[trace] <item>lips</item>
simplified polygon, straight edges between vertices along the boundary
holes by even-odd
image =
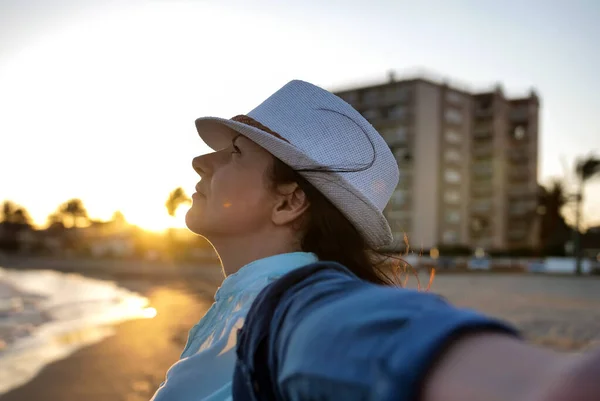
[[[198,183],[195,187],[196,193],[197,194],[201,196],[205,197],[205,193],[202,189]]]

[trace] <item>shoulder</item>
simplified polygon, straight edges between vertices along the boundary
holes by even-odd
[[[383,377],[386,386],[411,388],[448,339],[460,331],[484,328],[511,332],[510,327],[469,310],[455,308],[438,295],[394,287],[385,287],[360,280],[345,268],[337,264],[320,263],[302,268],[283,277],[264,290],[251,309],[243,329],[250,340],[241,346],[242,352],[252,364],[257,362],[259,344],[269,344],[260,366],[267,366],[274,381],[283,389],[297,388],[307,381],[320,388],[360,388],[367,392]]]

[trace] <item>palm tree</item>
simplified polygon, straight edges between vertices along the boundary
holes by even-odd
[[[82,219],[86,221],[88,220],[88,214],[81,200],[82,199],[74,198],[60,205],[57,213],[65,217],[68,217],[71,222],[71,227],[77,227],[78,224]]]
[[[11,201],[7,200],[3,202],[2,209],[2,222],[10,223],[12,221],[14,210],[15,212],[16,206],[13,201]]]
[[[169,196],[165,204],[168,214],[172,217],[174,217],[177,210],[182,204],[186,204],[190,203],[191,199],[187,195],[184,190],[180,186],[174,190],[170,192]]]
[[[541,216],[540,239],[541,250],[546,253],[551,253],[564,252],[564,244],[568,241],[571,230],[568,226],[562,213],[562,209],[568,202],[564,183],[559,179],[553,179],[547,187],[540,187],[540,191],[536,213],[537,215]]]
[[[127,222],[127,221],[124,215],[121,211],[115,211],[112,216],[111,219],[112,222],[116,225],[120,227],[124,226]]]
[[[3,202],[2,209],[2,222],[15,224],[23,226],[27,225],[27,226],[31,225],[31,219],[28,213],[25,208],[18,205],[11,201],[7,200]]]
[[[20,207],[14,212],[13,217],[13,222],[20,225],[24,226],[25,225],[30,226],[31,224],[31,219],[27,212],[24,208]]]
[[[176,190],[171,191],[165,204],[165,206],[169,215],[174,218],[177,210],[181,205],[190,203],[191,199],[187,195],[181,186],[175,189]],[[169,228],[167,232],[168,234],[170,251],[173,251],[174,241],[174,235],[173,230]]]
[[[579,275],[582,273],[581,258],[581,236],[580,229],[581,211],[583,200],[583,194],[584,184],[594,177],[600,175],[600,158],[594,155],[590,155],[580,160],[576,163],[576,173],[578,184],[578,192],[576,196],[577,205],[576,206],[575,242],[576,262],[576,274]]]

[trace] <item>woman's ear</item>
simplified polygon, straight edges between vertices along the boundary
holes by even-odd
[[[308,208],[310,204],[304,191],[299,186],[296,182],[287,184],[279,185],[276,192],[276,201],[273,208],[272,215],[272,220],[275,225],[286,225],[300,218]]]

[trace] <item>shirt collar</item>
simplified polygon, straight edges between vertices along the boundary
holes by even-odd
[[[222,298],[231,296],[250,289],[259,291],[268,283],[286,274],[295,269],[318,261],[317,257],[314,253],[300,252],[279,254],[256,260],[244,266],[236,272],[226,277],[221,286],[216,292],[215,297],[217,301]]]

